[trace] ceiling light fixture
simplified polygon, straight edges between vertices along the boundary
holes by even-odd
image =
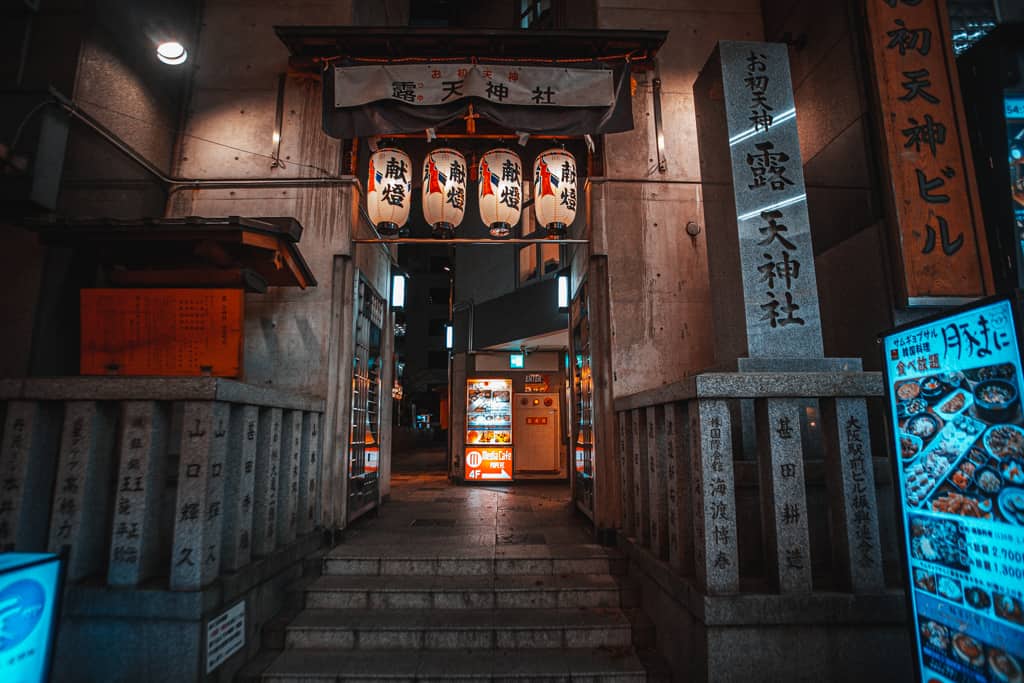
[[[187,51],[183,45],[175,41],[168,41],[160,44],[157,48],[157,55],[159,60],[163,63],[170,65],[179,65],[183,63],[187,60],[188,55]]]

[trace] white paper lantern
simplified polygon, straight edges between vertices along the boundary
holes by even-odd
[[[520,159],[513,151],[506,149],[496,149],[488,152],[481,157],[478,168],[479,172],[478,195],[481,219],[489,226],[490,234],[495,237],[508,237],[520,219],[522,203],[522,167]]]
[[[398,149],[380,149],[371,155],[369,162],[367,186],[367,210],[371,220],[382,235],[396,235],[402,226],[407,222],[411,205],[412,174],[411,160],[407,154]]]
[[[422,198],[424,218],[433,228],[434,235],[438,237],[450,237],[463,219],[466,202],[466,186],[467,164],[464,156],[456,150],[448,148],[439,148],[428,153],[423,166],[423,177]]]
[[[550,237],[557,237],[565,234],[567,228],[575,219],[578,201],[576,163],[573,155],[563,149],[555,148],[542,152],[536,159],[534,165],[534,202],[538,223],[547,229]]]

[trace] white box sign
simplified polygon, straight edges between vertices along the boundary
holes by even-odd
[[[232,655],[243,647],[245,643],[245,604],[244,599],[207,623],[207,662],[206,673],[212,672]]]

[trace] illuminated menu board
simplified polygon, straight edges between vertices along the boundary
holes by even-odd
[[[1020,398],[1022,373],[1017,322],[1011,301],[1000,299],[896,331],[884,337],[886,388],[892,420],[898,485],[908,568],[908,584],[920,680],[930,683],[1016,682],[1024,680],[1024,432]]]
[[[0,553],[0,680],[22,683],[34,683],[48,680],[56,622],[58,614],[57,605],[60,595],[60,560],[56,555],[28,553]]]
[[[512,383],[510,379],[468,379],[467,384],[467,421],[465,467],[464,478],[470,481],[512,481],[512,412],[511,405]]]

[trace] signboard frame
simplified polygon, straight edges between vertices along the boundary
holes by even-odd
[[[1024,369],[1024,330],[1021,323],[1024,318],[1024,297],[1019,289],[1012,293],[985,297],[951,310],[933,314],[893,328],[878,335],[881,352],[882,370],[884,383],[886,443],[893,480],[893,491],[896,507],[896,518],[899,535],[899,556],[904,578],[903,587],[912,647],[915,681],[923,683],[924,663],[922,659],[921,627],[915,599],[915,584],[909,549],[907,521],[910,515],[904,503],[902,456],[897,435],[901,430],[894,420],[894,408],[897,397],[893,396],[892,388],[899,378],[891,375],[889,367],[890,359],[886,357],[886,340],[912,330],[936,325],[945,320],[951,320],[1003,303],[1008,304],[1013,324],[1013,341],[1017,346],[1017,366]],[[928,497],[934,497],[943,484],[940,477],[940,482]],[[1018,376],[1018,398],[1020,398],[1022,377]],[[954,466],[942,478],[958,468],[954,462]],[[942,368],[936,368],[934,374],[943,373]],[[986,656],[984,664],[989,664]]]
[[[57,636],[62,618],[63,595],[67,568],[67,563],[61,555],[49,553],[11,553],[17,555],[36,556],[23,564],[12,565],[6,568],[0,567],[0,578],[10,573],[20,573],[43,565],[55,563],[57,567],[55,580],[53,588],[53,606],[51,612],[51,621],[45,638],[46,642],[46,655],[41,670],[43,676],[40,681],[51,681],[52,677]]]

